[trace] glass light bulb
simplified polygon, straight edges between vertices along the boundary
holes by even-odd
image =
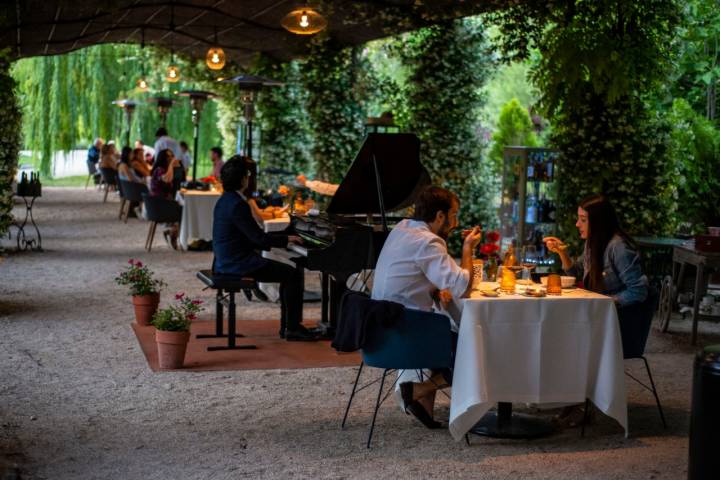
[[[301,21],[300,19],[299,25],[304,28],[308,27],[309,25],[308,17],[307,14],[303,13],[301,16]]]
[[[212,59],[213,63],[219,63],[220,59],[219,60],[219,55],[216,53],[215,52],[212,56]]]

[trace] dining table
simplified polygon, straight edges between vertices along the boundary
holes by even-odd
[[[609,297],[579,288],[563,289],[561,295],[527,296],[527,286],[516,286],[516,293],[497,293],[499,284],[483,282],[460,305],[461,311],[451,399],[449,429],[455,440],[463,438],[468,432],[503,438],[531,438],[550,434],[555,428],[540,416],[512,413],[513,403],[542,407],[583,403],[588,399],[601,411],[613,418],[628,432],[626,396],[622,345],[616,307]]]
[[[213,218],[213,213],[214,207],[221,195],[221,192],[213,190],[201,191],[203,190],[179,190],[176,196],[176,201],[183,207],[178,242],[183,250],[187,251],[191,243],[196,240],[203,240],[208,242],[212,240]]]

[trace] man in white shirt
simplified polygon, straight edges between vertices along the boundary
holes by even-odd
[[[457,225],[457,216],[459,201],[456,195],[441,187],[431,186],[421,192],[416,201],[414,219],[402,220],[390,233],[383,247],[376,266],[372,294],[373,299],[397,302],[408,308],[432,311],[435,298],[446,303],[450,297],[459,298],[467,296],[472,289],[472,259],[474,250],[480,242],[481,234],[479,227],[474,227],[464,240],[460,266],[447,252],[446,238]],[[411,372],[406,372],[398,382],[401,404],[429,428],[436,428],[440,425],[432,419],[435,394],[439,387],[449,382],[448,375],[443,372],[434,372],[430,380],[422,382]]]
[[[334,196],[338,189],[340,184],[329,183],[318,180],[308,180],[304,174],[296,176],[296,180],[298,184],[324,196]]]
[[[154,145],[154,154],[157,156],[162,150],[169,149],[172,151],[174,156],[179,159],[182,157],[182,151],[178,142],[173,138],[169,136],[167,131],[163,126],[156,131],[156,141]]]
[[[178,157],[182,163],[184,168],[186,172],[189,172],[192,164],[192,158],[190,154],[188,144],[184,141],[179,141],[180,148],[182,153],[180,157]]]

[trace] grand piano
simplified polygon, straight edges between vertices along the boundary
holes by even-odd
[[[340,297],[346,289],[348,277],[367,269],[373,269],[389,231],[400,218],[388,216],[388,213],[400,210],[412,205],[419,191],[431,183],[428,173],[420,161],[419,140],[414,134],[402,133],[369,133],[325,212],[314,215],[291,215],[291,230],[304,239],[304,246],[289,244],[288,249],[302,256],[295,260],[301,267],[322,273],[322,314],[319,329],[325,336],[332,336],[336,327]]]

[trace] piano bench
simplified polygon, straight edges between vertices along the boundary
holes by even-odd
[[[209,288],[216,290],[216,330],[215,334],[202,335],[196,335],[197,339],[206,338],[228,338],[228,345],[218,346],[211,346],[206,349],[209,351],[243,349],[256,349],[256,345],[236,345],[236,338],[245,336],[236,332],[236,312],[235,293],[249,289],[257,288],[257,283],[254,278],[231,275],[217,274],[212,272],[212,270],[201,270],[195,275]],[[224,291],[227,295],[228,301],[228,334],[223,334],[223,300],[225,296]]]

